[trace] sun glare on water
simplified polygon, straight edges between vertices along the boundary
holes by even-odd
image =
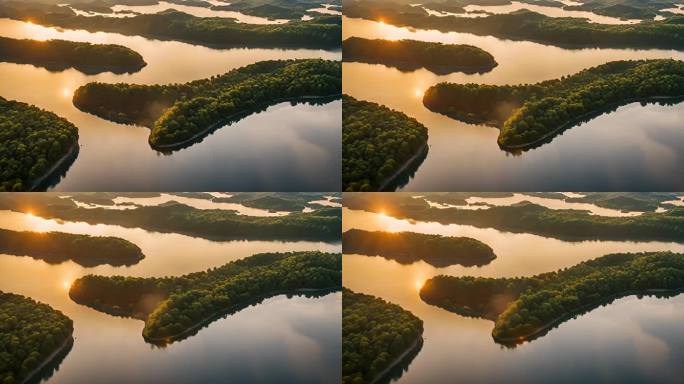
[[[62,288],[66,290],[69,290],[70,288],[72,283],[71,279],[66,279],[62,281]]]

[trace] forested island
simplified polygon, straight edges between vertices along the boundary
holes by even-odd
[[[61,312],[56,310],[45,304],[39,303],[29,298],[23,296],[0,291],[0,382],[7,384],[23,383],[35,380],[39,372],[50,363],[60,361],[69,351],[73,343],[73,322]]]
[[[401,27],[409,27],[446,32],[458,32],[492,36],[505,39],[536,41],[563,47],[642,48],[684,49],[684,16],[674,16],[657,21],[645,20],[636,24],[607,24],[593,23],[581,18],[561,17],[549,17],[525,9],[506,14],[496,14],[478,18],[460,17],[442,17],[430,15],[424,9],[400,3],[376,1],[345,1],[343,12],[345,16],[373,20],[381,20],[386,23]]]
[[[684,62],[670,59],[615,61],[587,69],[570,76],[534,84],[496,86],[480,84],[461,84],[441,83],[429,88],[424,95],[423,102],[428,109],[460,120],[482,122],[501,128],[497,143],[501,148],[511,150],[526,149],[537,146],[588,117],[592,117],[609,109],[631,102],[673,100],[684,98]]]
[[[40,25],[96,32],[107,32],[165,40],[185,41],[208,46],[238,47],[303,48],[339,49],[341,42],[341,18],[337,16],[323,15],[307,21],[293,20],[284,24],[254,24],[242,23],[230,18],[210,17],[198,17],[173,10],[152,14],[145,14],[121,18],[102,16],[80,16],[69,8],[30,2],[8,1],[0,4],[0,17],[24,21],[29,20]]]
[[[453,72],[480,73],[491,71],[498,64],[491,54],[475,46],[462,44],[446,44],[413,40],[400,40],[396,41],[379,39],[368,39],[357,37],[351,37],[343,41],[343,60],[347,61],[380,64],[395,67],[403,71],[413,71],[420,68],[424,68],[436,74],[445,75]]]
[[[14,231],[0,228],[0,253],[31,257],[43,260],[51,264],[56,264],[71,260],[80,265],[87,267],[92,267],[105,264],[116,266],[129,266],[137,263],[145,257],[142,251],[138,246],[125,239],[114,237],[106,237],[56,232],[46,232]]]
[[[426,156],[428,149],[428,129],[416,120],[402,113],[372,102],[358,100],[350,96],[343,95],[343,118],[342,137],[343,157],[342,161],[343,191],[375,191],[385,189],[403,173],[411,169],[416,169]]]
[[[0,61],[24,64],[30,64],[43,67],[49,70],[61,71],[70,68],[74,68],[86,74],[96,74],[108,71],[119,74],[136,72],[141,70],[146,64],[141,55],[127,47],[111,44],[93,44],[85,42],[77,42],[61,40],[53,40],[43,41],[24,39],[14,39],[0,36]]]
[[[73,98],[74,105],[81,110],[115,122],[143,125],[152,128],[148,143],[157,150],[173,150],[191,145],[212,131],[232,121],[281,101],[305,101],[337,96],[341,93],[341,62],[317,59],[263,61],[233,70],[223,75],[182,84],[152,85],[89,83],[77,89]]]
[[[430,207],[424,200],[411,198],[412,194],[400,193],[376,193],[374,194],[345,194],[344,206],[350,209],[365,210],[371,212],[381,212],[396,218],[438,223],[471,225],[480,228],[491,228],[516,233],[528,233],[571,241],[590,240],[656,240],[684,242],[684,207],[674,207],[665,212],[647,212],[638,216],[614,217],[594,215],[582,210],[556,210],[527,202],[506,206],[497,206],[481,210],[470,210],[454,208],[439,209]]]
[[[496,258],[492,248],[478,240],[466,237],[455,237],[409,232],[368,231],[357,229],[351,229],[343,233],[343,253],[348,254],[359,254],[373,256],[381,256],[398,262],[402,264],[411,264],[422,260],[431,265],[439,268],[452,265],[475,266],[486,265]]]
[[[670,252],[653,252],[633,254],[611,254],[564,269],[531,277],[497,278],[436,276],[428,280],[421,289],[420,296],[425,302],[463,315],[487,318],[496,321],[491,335],[498,342],[504,344],[517,344],[543,335],[550,329],[573,317],[624,296],[649,294],[664,295],[679,292],[684,288],[684,255]]]
[[[375,383],[388,375],[392,369],[408,359],[414,357],[410,354],[419,350],[422,346],[423,321],[408,311],[399,306],[373,296],[357,293],[345,288],[343,290],[342,347],[343,357],[342,384],[352,384]]]
[[[218,209],[198,209],[175,202],[154,206],[144,206],[133,209],[119,210],[100,208],[80,208],[72,201],[50,194],[30,195],[20,194],[4,195],[0,201],[0,208],[20,212],[30,211],[35,215],[45,218],[99,224],[119,225],[128,228],[136,228],[167,233],[177,233],[210,239],[279,240],[296,240],[339,241],[341,236],[341,208],[323,207],[310,212],[293,212],[285,216],[267,217],[241,215],[234,211]]]
[[[110,314],[137,318],[145,321],[143,336],[147,342],[165,344],[188,337],[218,317],[279,294],[340,289],[342,272],[341,255],[317,252],[259,254],[229,263],[221,267],[177,277],[145,278],[115,276],[111,277],[88,275],[77,280],[72,284],[69,295],[76,302]]]
[[[52,113],[31,105],[15,101],[0,98],[0,192],[9,191],[21,191],[37,189],[48,178],[73,161],[78,154],[78,129],[68,121]]]

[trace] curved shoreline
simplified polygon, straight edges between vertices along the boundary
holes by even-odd
[[[30,181],[27,190],[32,192],[44,185],[48,178],[54,177],[56,173],[67,165],[71,161],[75,161],[80,150],[78,139],[70,148],[68,152],[64,155],[46,171],[43,175],[39,177],[34,180]]]
[[[383,370],[374,377],[370,382],[370,384],[375,384],[382,380],[406,358],[409,354],[422,347],[423,342],[424,340],[421,333],[413,342],[403,353],[396,358]]]
[[[407,170],[411,166],[423,155],[427,154],[429,147],[427,141],[416,151],[416,153],[411,157],[399,168],[390,176],[381,182],[379,186],[375,191],[386,191],[387,187],[397,180],[401,174]]]
[[[309,292],[312,293],[332,291],[333,292],[341,288],[341,286],[333,286],[335,287],[317,288],[306,288],[291,290],[278,291],[260,295],[242,303],[237,303],[214,313],[200,320],[190,327],[176,334],[163,337],[147,337],[143,335],[144,340],[148,343],[166,345],[178,341],[209,324],[215,320],[224,316],[232,311],[237,310],[252,303],[262,300],[280,295],[289,294],[305,293]]]
[[[658,289],[636,290],[631,290],[620,292],[594,302],[583,305],[568,313],[555,318],[534,330],[525,334],[514,337],[498,337],[492,336],[495,341],[502,344],[511,345],[516,345],[526,341],[530,341],[541,336],[550,330],[561,324],[561,323],[598,306],[605,303],[611,303],[613,300],[634,295],[680,294],[684,292],[684,287],[676,289]]]
[[[598,109],[593,110],[580,115],[562,124],[553,130],[538,138],[530,142],[512,145],[505,145],[497,142],[500,148],[507,151],[526,150],[532,149],[547,140],[572,127],[581,122],[585,118],[598,114],[608,109],[614,108],[637,102],[662,101],[684,99],[684,95],[680,95],[676,96],[654,96],[642,98],[633,98],[622,100],[618,102],[610,103]]]
[[[26,375],[26,377],[19,383],[24,384],[31,382],[35,377],[38,374],[45,368],[49,365],[54,362],[57,357],[73,346],[74,340],[72,333],[55,351],[53,351],[50,355],[46,357],[40,365]]]
[[[268,107],[282,102],[293,101],[324,100],[324,99],[342,97],[341,93],[323,96],[303,96],[277,99],[259,104],[249,109],[240,111],[223,118],[218,122],[211,125],[190,137],[179,142],[168,144],[153,144],[151,141],[151,133],[148,139],[149,145],[154,149],[161,152],[178,150],[184,148],[190,144],[194,144],[198,140],[205,137],[212,132],[224,126],[233,119],[240,116],[247,115],[258,112],[262,108]]]

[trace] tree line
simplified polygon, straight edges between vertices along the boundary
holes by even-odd
[[[460,84],[440,83],[427,90],[422,101],[428,109],[460,119],[486,122],[501,128],[498,140],[499,145],[504,148],[532,145],[542,138],[555,133],[562,127],[584,116],[631,101],[662,97],[684,97],[684,62],[671,59],[656,59],[658,60],[614,61],[581,71],[573,75],[535,84],[509,85],[500,86],[473,84]]]
[[[57,350],[72,337],[73,329],[73,322],[61,312],[56,310],[45,304],[39,303],[29,298],[23,296],[0,291],[0,383],[9,384],[21,383],[30,378],[30,373],[44,363],[47,358]]]
[[[359,254],[373,256],[377,255],[394,260],[402,264],[411,264],[421,260],[436,267],[444,267],[457,264],[467,266],[481,266],[490,263],[496,256],[491,247],[481,241],[467,237],[455,237],[409,232],[368,231],[357,229],[351,229],[343,233],[343,253],[348,254]]]
[[[341,254],[313,252],[274,253],[259,254],[202,272],[193,273],[178,277],[144,278],[115,276],[111,277],[90,275],[80,278],[73,283],[69,295],[74,301],[108,313],[139,318],[145,320],[143,335],[149,341],[182,338],[181,334],[207,322],[211,318],[263,298],[283,293],[305,290],[335,289],[341,287]]]
[[[7,100],[0,96],[0,152],[0,191],[22,191],[34,188],[34,182],[45,175],[48,170],[60,161],[78,145],[78,129],[71,123],[55,114],[25,103]]]
[[[217,77],[180,84],[144,86],[140,85],[91,83],[79,88],[74,95],[74,104],[81,110],[119,122],[144,124],[152,128],[149,141],[153,147],[160,148],[184,144],[188,140],[214,127],[241,113],[253,111],[280,100],[337,95],[341,93],[341,66],[340,62],[317,59],[265,61],[239,68]]]
[[[480,48],[471,45],[461,44],[447,44],[404,39],[396,41],[380,39],[368,39],[357,37],[351,37],[343,41],[343,60],[348,61],[355,61],[369,63],[379,63],[405,70],[415,70],[422,67],[438,74],[447,74],[453,72],[464,72],[468,73],[487,72],[494,68],[497,64],[492,55]]]
[[[558,324],[579,311],[585,311],[628,294],[666,293],[684,289],[684,254],[668,252],[630,253],[612,254],[578,264],[572,267],[531,277],[505,278],[456,277],[440,275],[428,280],[419,293],[424,302],[455,312],[495,320],[495,325],[492,334],[495,340],[505,343],[521,341],[539,336],[549,327]]]
[[[56,264],[71,260],[85,267],[93,267],[98,265],[107,264],[115,266],[132,265],[137,263],[143,259],[144,255],[139,247],[127,240],[118,237],[96,236],[58,232],[46,232],[16,231],[4,229],[0,229],[0,253],[11,254],[21,256],[25,255],[44,260],[51,264]]]
[[[362,101],[344,94],[343,99],[343,120],[342,135],[343,157],[342,162],[343,172],[343,191],[370,191],[377,190],[414,156],[427,146],[428,129],[416,120],[402,113],[372,102]]]
[[[107,71],[111,71],[115,73],[132,73],[141,70],[146,64],[140,54],[124,46],[112,44],[93,44],[85,42],[77,42],[61,40],[55,40],[41,41],[25,39],[14,39],[0,36],[0,61],[42,66],[50,70],[63,70],[69,68],[73,68],[88,74],[95,74]]]
[[[348,289],[344,288],[343,293],[342,343],[343,361],[342,384],[360,384],[374,382],[384,370],[395,364],[395,360],[421,340],[423,331],[423,321],[411,313],[397,305],[389,303],[382,299],[373,296],[357,293]]]

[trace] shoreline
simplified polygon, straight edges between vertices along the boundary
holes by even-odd
[[[64,155],[55,163],[41,176],[34,180],[31,181],[26,191],[33,192],[43,185],[46,180],[54,176],[61,168],[65,167],[68,162],[76,159],[80,149],[79,145],[77,140],[70,148],[68,152]]]
[[[422,346],[424,340],[421,332],[421,335],[415,339],[411,345],[400,355],[392,361],[388,367],[387,367],[373,378],[370,382],[370,384],[375,384],[383,379],[395,368],[411,353]]]
[[[427,154],[429,147],[427,141],[416,151],[416,153],[412,156],[399,168],[389,177],[382,181],[376,191],[386,191],[387,187],[393,182],[404,172],[419,159],[423,155]]]
[[[684,95],[679,95],[677,96],[654,96],[642,98],[632,98],[623,100],[618,102],[610,103],[598,109],[593,110],[580,115],[562,124],[556,128],[542,136],[530,142],[512,145],[505,145],[498,143],[500,148],[507,151],[523,150],[523,151],[535,148],[539,144],[547,140],[556,136],[560,133],[574,126],[579,123],[585,118],[604,111],[608,109],[622,106],[633,103],[640,102],[675,100],[684,98]]]
[[[566,320],[570,319],[577,315],[584,313],[588,310],[596,307],[604,303],[609,303],[616,299],[636,295],[678,294],[684,293],[684,287],[675,289],[660,289],[632,290],[624,291],[614,294],[591,303],[585,304],[570,312],[555,318],[534,330],[525,334],[514,337],[499,337],[491,336],[495,341],[502,344],[515,345],[520,344],[525,341],[531,341],[559,325]]]
[[[201,138],[205,137],[212,132],[226,125],[231,120],[242,115],[248,115],[257,112],[262,108],[271,106],[282,102],[293,101],[321,100],[331,98],[342,97],[341,93],[323,96],[302,96],[287,98],[276,99],[271,101],[259,104],[247,110],[240,111],[223,118],[218,122],[213,124],[191,136],[191,137],[179,142],[168,144],[154,144],[150,141],[151,135],[148,138],[149,145],[154,149],[161,152],[178,150],[184,148],[189,144],[193,144]]]
[[[19,383],[24,384],[31,382],[35,377],[39,373],[45,368],[52,363],[53,363],[55,358],[68,349],[73,345],[74,341],[73,332],[59,347],[43,360],[43,362],[37,367],[26,375],[26,377]]]
[[[245,302],[235,304],[214,313],[200,320],[190,327],[180,332],[173,335],[162,337],[147,337],[143,335],[143,338],[146,342],[154,344],[161,343],[167,345],[179,340],[206,326],[215,320],[231,312],[254,302],[281,295],[312,292],[319,292],[334,291],[342,288],[340,286],[333,286],[335,287],[317,288],[304,288],[292,290],[283,290],[260,295]]]

